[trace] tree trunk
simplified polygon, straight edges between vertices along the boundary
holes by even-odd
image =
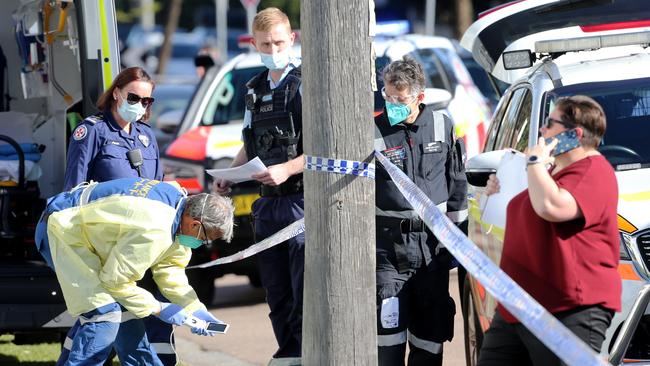
[[[164,40],[161,49],[159,56],[159,61],[157,69],[157,74],[164,74],[168,60],[171,56],[172,46],[172,37],[177,28],[181,12],[182,2],[184,0],[171,0],[170,8],[165,29]]]
[[[368,178],[330,173],[305,171],[305,205],[306,239],[303,334],[303,365],[377,365],[375,271],[374,181]],[[369,0],[319,0],[301,2],[303,73],[303,126],[305,155],[361,161],[372,159],[374,132],[372,116],[373,100],[371,81],[374,76],[371,59],[371,38],[369,34]]]
[[[472,0],[456,0],[455,4],[456,16],[456,36],[459,40],[467,28],[471,25],[474,20],[474,10]]]

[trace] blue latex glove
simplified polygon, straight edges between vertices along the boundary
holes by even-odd
[[[205,310],[201,309],[195,311],[192,315],[199,319],[207,322],[218,323],[223,323],[223,322],[214,317],[212,314]],[[215,336],[216,332],[196,327],[191,328],[192,333],[204,336]]]
[[[188,316],[181,306],[171,303],[161,302],[161,311],[158,317],[162,320],[170,324],[181,326],[187,318]]]

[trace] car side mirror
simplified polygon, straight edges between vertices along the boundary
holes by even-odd
[[[167,134],[174,134],[183,116],[184,110],[179,109],[177,110],[173,110],[162,113],[158,118],[156,125],[158,129]]]
[[[468,160],[466,166],[466,174],[468,182],[470,185],[478,187],[485,187],[490,174],[496,173],[497,168],[500,163],[503,156],[508,150],[497,150],[480,154],[473,157]]]
[[[451,101],[452,97],[451,93],[445,89],[433,88],[425,88],[424,92],[424,96],[423,103],[426,105],[430,105],[435,110],[445,109]]]

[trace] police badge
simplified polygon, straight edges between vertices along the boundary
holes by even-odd
[[[144,135],[138,135],[138,138],[142,143],[145,147],[148,147],[150,143],[148,136]]]

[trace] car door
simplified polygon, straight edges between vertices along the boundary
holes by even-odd
[[[513,87],[507,91],[497,109],[489,130],[486,144],[485,152],[494,151],[510,148],[522,151],[528,146],[531,117],[533,93],[529,84],[525,83]],[[481,204],[483,200],[484,188],[470,185],[469,205],[470,209],[469,232],[470,239],[495,263],[500,263],[505,229],[481,222]],[[497,304],[495,299],[486,292],[478,282],[473,281],[473,297],[480,322],[483,331],[487,330]]]

